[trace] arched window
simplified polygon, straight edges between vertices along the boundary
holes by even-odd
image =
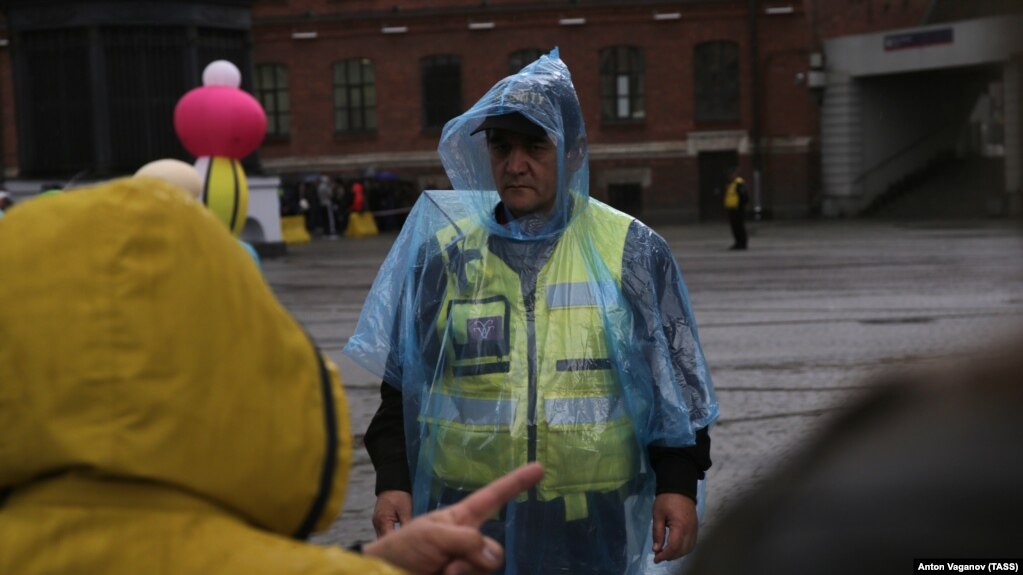
[[[267,137],[286,138],[290,132],[290,109],[288,68],[281,64],[258,64],[256,68],[255,88],[257,97],[266,113],[267,121]]]
[[[422,58],[420,62],[423,109],[423,128],[440,128],[450,119],[460,114],[462,110],[461,91],[461,65],[459,55],[433,55]]]
[[[694,77],[695,121],[700,122],[734,122],[740,120],[740,98],[739,53],[737,43],[722,41],[714,41],[697,45],[694,50]]]
[[[628,46],[614,46],[601,50],[599,55],[602,121],[640,120],[645,118],[645,93],[644,66],[642,52],[639,48]]]
[[[522,68],[536,60],[546,52],[540,49],[529,48],[516,51],[510,54],[509,59],[509,74],[517,74]]]
[[[354,58],[335,62],[333,66],[334,108],[334,132],[340,134],[376,131],[376,100],[375,71],[373,62],[367,58]]]

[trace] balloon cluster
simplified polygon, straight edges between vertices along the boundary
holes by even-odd
[[[174,128],[181,142],[187,151],[197,158],[195,166],[202,183],[199,199],[238,237],[243,229],[248,211],[248,184],[240,160],[258,148],[266,132],[267,121],[265,112],[257,100],[241,88],[241,73],[235,65],[225,60],[217,60],[207,66],[202,74],[203,85],[187,92],[178,102],[174,111]]]

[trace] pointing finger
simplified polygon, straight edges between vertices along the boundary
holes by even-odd
[[[478,527],[495,514],[508,502],[520,493],[533,487],[539,482],[543,475],[543,467],[537,463],[531,463],[516,469],[475,492],[458,503],[449,508],[456,524]]]

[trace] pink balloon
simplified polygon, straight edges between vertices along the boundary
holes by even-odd
[[[265,113],[258,101],[245,91],[236,88],[223,86],[202,86],[189,91],[177,103],[174,113],[174,124],[176,132],[185,149],[195,157],[216,156],[242,159],[259,147],[266,132],[267,121]]]

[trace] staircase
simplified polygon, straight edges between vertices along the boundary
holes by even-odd
[[[975,156],[960,158],[950,152],[940,154],[920,169],[895,182],[859,215],[866,217],[893,219],[978,219],[999,215],[998,200],[1003,193],[1003,159]]]

